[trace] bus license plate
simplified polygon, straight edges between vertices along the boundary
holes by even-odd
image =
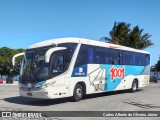
[[[27,93],[28,96],[32,96],[32,93]]]

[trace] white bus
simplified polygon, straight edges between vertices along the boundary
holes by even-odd
[[[67,97],[71,97],[73,101],[80,101],[84,95],[88,94],[120,90],[129,89],[134,92],[139,88],[149,85],[150,65],[150,56],[149,52],[135,49],[118,45],[97,41],[79,38],[61,38],[59,39],[55,39],[43,41],[32,45],[24,52],[14,56],[12,60],[14,66],[15,62],[15,58],[20,55],[25,55],[21,65],[19,84],[19,92],[21,96],[33,98],[50,99],[60,98]]]

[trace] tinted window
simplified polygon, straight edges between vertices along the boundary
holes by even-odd
[[[67,70],[71,61],[73,55],[77,45],[76,43],[65,43],[57,45],[60,47],[67,47],[67,49],[65,51],[64,64],[65,62],[65,69]]]
[[[149,65],[149,63],[150,59],[148,54],[141,54],[141,65],[146,66],[144,65]]]
[[[88,45],[81,45],[81,48],[80,48],[76,62],[76,66],[79,66],[85,64],[105,64],[109,63],[109,59],[108,55],[109,57],[108,53],[108,49],[103,47],[99,47]]]
[[[88,46],[88,48],[86,48],[87,53],[85,54],[89,55],[87,57],[87,62],[90,63],[94,63],[94,56],[95,52],[94,54],[94,48],[92,46]],[[87,47],[87,46],[86,45],[86,47]]]
[[[141,58],[139,54],[137,53],[133,53],[133,65],[141,65]]]
[[[85,45],[81,45],[77,58],[75,65],[75,66],[79,66],[85,64],[89,63],[88,62],[88,57],[87,46]],[[89,56],[89,58],[92,62],[93,57],[92,59],[92,56]],[[93,52],[92,54],[94,54]],[[91,52],[91,51],[90,50],[90,52]]]
[[[123,51],[123,65],[132,65],[133,64],[132,61],[133,61],[132,58],[132,52],[127,51]]]
[[[150,62],[150,58],[149,54],[137,53],[133,53],[133,65],[144,66],[149,65]]]
[[[150,61],[150,55],[149,54],[145,54],[145,57],[146,65],[149,65]]]
[[[145,54],[141,54],[141,65],[145,66],[146,64],[146,58]]]
[[[81,45],[81,47],[78,54],[76,62],[76,66],[79,66],[85,64],[117,64],[122,65],[120,64],[127,65],[131,65],[144,66],[149,64],[149,59],[150,61],[149,55],[147,54],[138,53],[129,51],[125,51],[114,49],[110,49],[103,47],[94,46],[88,45]]]
[[[110,56],[109,63],[112,64],[120,64],[121,62],[120,57],[121,59],[121,55],[120,55],[118,50],[114,49],[110,49],[109,56]]]
[[[118,50],[119,52],[119,64],[121,65],[123,61],[123,51],[122,50]]]
[[[95,63],[98,64],[105,64],[109,63],[109,60],[108,49],[103,47],[95,47]]]
[[[52,56],[51,67],[51,73],[60,73],[64,71],[64,56],[63,55],[59,55],[55,54]]]

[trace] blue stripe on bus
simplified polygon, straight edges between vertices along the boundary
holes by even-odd
[[[42,81],[35,84],[38,86],[43,86],[41,85],[45,84],[46,81]]]

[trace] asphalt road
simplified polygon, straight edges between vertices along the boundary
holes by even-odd
[[[56,99],[52,100],[48,100],[34,99],[26,98],[19,96],[18,87],[17,85],[0,85],[0,111],[8,111],[12,110],[17,111],[160,111],[160,84],[158,83],[153,83],[143,89],[141,89],[134,93],[131,93],[127,91],[122,91],[106,93],[99,94],[87,95],[84,99],[79,102],[70,102],[68,98]]]

